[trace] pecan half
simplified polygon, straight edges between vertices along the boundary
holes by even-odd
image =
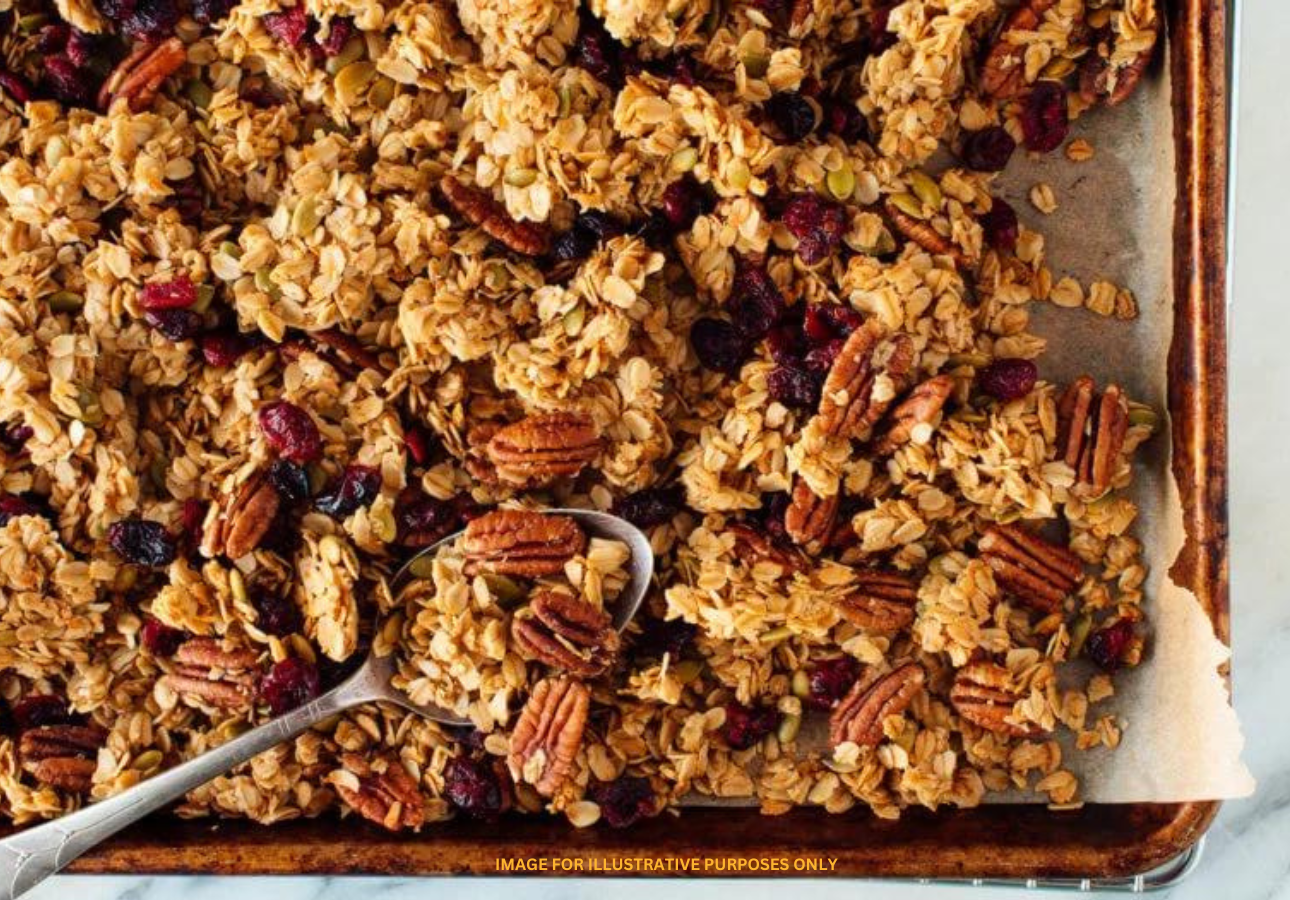
[[[739,523],[727,525],[726,531],[735,537],[735,557],[750,563],[768,561],[780,566],[786,575],[807,570],[809,563],[807,557],[796,549],[779,546],[768,537],[749,526]]]
[[[833,747],[845,742],[852,742],[862,746],[873,746],[881,742],[883,735],[883,723],[889,717],[902,714],[922,688],[926,677],[924,670],[919,664],[911,662],[900,666],[885,674],[868,673],[857,682],[834,710],[830,718],[830,740]]]
[[[532,416],[498,429],[487,442],[486,454],[500,481],[519,486],[543,486],[561,478],[575,476],[600,453],[601,441],[594,421],[584,414],[560,412]]]
[[[97,766],[97,751],[106,741],[107,731],[96,725],[61,724],[41,726],[23,731],[19,739],[18,750],[23,768],[41,783],[70,792],[79,793],[89,789]]]
[[[548,590],[533,595],[527,608],[517,613],[512,622],[512,635],[522,655],[583,677],[593,677],[604,672],[612,662],[619,648],[619,636],[613,627],[611,617],[604,611],[567,592]]]
[[[929,437],[931,429],[954,388],[953,377],[946,375],[938,375],[919,384],[891,411],[891,423],[873,446],[874,452],[884,455],[889,455],[913,438],[915,430],[920,425],[929,426],[927,433]]]
[[[440,187],[450,205],[470,223],[515,252],[530,256],[540,256],[546,251],[548,240],[546,229],[536,224],[518,222],[511,217],[504,206],[483,190],[463,184],[450,174],[445,174],[441,180]]]
[[[1077,484],[1097,496],[1109,489],[1121,457],[1128,428],[1128,405],[1121,389],[1116,384],[1108,385],[1099,398],[1092,378],[1086,375],[1079,378],[1069,386],[1058,402],[1059,445],[1062,460],[1075,470]]]
[[[1020,723],[1009,721],[1016,704],[1021,698],[1007,669],[990,662],[975,662],[963,667],[957,674],[950,693],[951,704],[961,717],[989,731],[1018,737],[1035,736],[1043,730],[1031,723]]]
[[[1123,63],[1112,63],[1115,56],[1113,49],[1104,56],[1104,42],[1096,42],[1081,64],[1079,76],[1079,92],[1082,99],[1090,105],[1103,101],[1109,106],[1115,106],[1125,101],[1133,92],[1141,80],[1153,57],[1159,33],[1158,29],[1152,31],[1151,43]]]
[[[267,476],[267,472],[261,471],[252,476],[235,494],[221,502],[211,525],[203,530],[201,550],[206,557],[222,555],[235,561],[256,549],[272,525],[279,510],[280,497]]]
[[[106,111],[117,98],[126,98],[131,112],[142,112],[151,106],[164,80],[186,62],[186,50],[182,41],[172,36],[158,44],[143,44],[135,48],[109,75],[102,85],[97,100],[100,109]]]
[[[980,86],[985,96],[998,100],[1011,99],[1021,93],[1026,86],[1024,78],[1025,70],[1024,60],[1026,44],[1016,39],[1021,32],[1034,32],[1042,22],[1043,14],[1054,4],[1055,0],[1024,0],[1005,20],[983,63],[980,74]]]
[[[874,398],[874,389],[878,376],[884,374],[893,382],[896,393],[902,389],[914,359],[913,343],[908,336],[900,334],[883,344],[884,328],[872,318],[849,336],[830,369],[823,387],[818,413],[827,433],[866,440],[872,427],[888,409],[893,398]]]
[[[971,268],[972,262],[966,254],[949,238],[936,230],[931,223],[911,216],[897,208],[891,201],[886,201],[885,209],[895,229],[903,236],[934,255],[950,256],[958,268]]]
[[[917,587],[911,580],[897,573],[875,570],[857,572],[857,583],[854,591],[837,602],[839,612],[850,622],[867,631],[882,633],[892,633],[906,627],[914,621],[917,598]]]
[[[468,522],[463,541],[467,574],[488,573],[534,577],[553,574],[562,570],[566,562],[583,551],[586,545],[586,536],[571,517],[524,510],[503,509],[494,511]]]
[[[405,828],[418,829],[425,821],[424,798],[416,782],[396,755],[392,753],[378,755],[370,760],[353,752],[345,752],[340,759],[345,769],[331,775],[330,780],[343,800],[361,816],[391,831],[398,831]]]
[[[839,494],[826,498],[817,497],[804,480],[799,478],[793,488],[791,502],[785,513],[784,529],[796,544],[806,547],[809,552],[819,552],[832,533],[839,506]]]
[[[173,656],[173,669],[160,680],[191,705],[212,707],[227,710],[243,709],[251,705],[254,698],[259,677],[258,656],[252,649],[228,646],[213,638],[197,637],[184,642]]]
[[[997,582],[1027,605],[1041,612],[1051,612],[1058,609],[1083,578],[1083,564],[1075,554],[1016,525],[997,525],[989,527],[979,542],[981,557],[993,571]]]
[[[548,678],[538,683],[521,713],[511,737],[507,761],[514,780],[532,783],[540,795],[551,798],[571,773],[582,740],[590,705],[590,690],[583,684],[566,676],[558,679]]]

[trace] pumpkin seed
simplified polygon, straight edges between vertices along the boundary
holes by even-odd
[[[434,554],[424,554],[414,559],[410,565],[408,570],[410,574],[419,579],[429,579],[433,576]]]
[[[20,17],[17,23],[20,30],[25,34],[32,34],[37,32],[49,22],[49,18],[45,15],[38,13],[25,15]]]
[[[397,535],[397,526],[392,507],[388,505],[373,505],[371,512],[371,517],[374,532],[379,539],[385,543],[390,543],[394,541]]]
[[[909,216],[916,218],[923,218],[923,206],[920,200],[912,194],[903,192],[890,196],[889,200],[899,211]]]
[[[1066,57],[1057,57],[1048,63],[1041,72],[1041,77],[1050,79],[1059,80],[1063,79],[1074,71],[1076,66],[1074,60]]]
[[[267,268],[256,271],[254,278],[254,284],[258,290],[276,300],[280,295],[280,290],[276,284],[272,281],[272,270]]]
[[[792,636],[792,630],[787,626],[780,626],[763,633],[760,637],[760,642],[763,646],[774,645],[781,643]]]
[[[306,195],[300,199],[292,213],[291,226],[293,233],[301,238],[310,235],[321,222],[321,217],[318,207],[318,199],[312,195]]]
[[[249,604],[249,598],[244,579],[240,571],[236,568],[231,568],[229,575],[229,587],[235,601],[240,604]]]
[[[184,90],[185,96],[199,109],[207,109],[213,97],[213,91],[202,79],[192,79],[186,83]]]
[[[571,110],[573,98],[573,92],[571,87],[567,86],[563,86],[558,90],[559,106],[559,117],[563,118],[567,116]]]
[[[689,173],[694,168],[698,161],[698,152],[696,148],[688,146],[674,152],[669,160],[669,171],[679,174]]]
[[[748,51],[741,57],[741,61],[744,65],[748,76],[752,78],[760,78],[766,74],[769,66],[770,58],[768,54],[752,51]]]
[[[526,594],[524,588],[514,580],[507,576],[495,574],[486,574],[482,576],[489,589],[490,594],[502,605],[513,603],[523,598]]]
[[[94,426],[102,425],[104,418],[104,414],[97,393],[85,387],[79,387],[78,392],[78,405],[81,411],[80,420],[87,425]]]
[[[361,36],[356,35],[350,38],[343,46],[339,53],[327,60],[324,67],[329,75],[336,76],[346,67],[362,59],[366,50],[365,42]]]
[[[507,169],[504,178],[505,183],[513,187],[524,188],[531,186],[537,179],[538,172],[532,168]]]
[[[781,717],[776,734],[778,741],[782,744],[789,743],[795,740],[799,732],[801,724],[801,716],[797,714],[787,714]]]
[[[752,174],[746,161],[741,158],[736,158],[730,163],[726,174],[726,178],[730,185],[737,190],[746,190],[751,180]]]
[[[324,468],[316,464],[310,464],[306,469],[311,496],[317,494],[323,490],[329,480],[329,475]]]
[[[158,766],[162,762],[163,756],[160,750],[150,749],[138,755],[132,763],[132,768],[139,771],[148,771]]]
[[[1086,613],[1080,615],[1072,624],[1070,631],[1070,641],[1067,658],[1074,659],[1079,655],[1091,631],[1092,620],[1090,615]]]
[[[191,308],[198,313],[204,314],[209,308],[215,296],[215,290],[214,286],[206,284],[200,284],[196,290],[196,300]]]
[[[919,170],[913,170],[908,176],[914,195],[924,204],[934,211],[939,210],[943,199],[941,190],[934,179]]]
[[[219,244],[218,251],[222,254],[235,259],[240,259],[242,252],[239,245],[231,241],[224,241]]]
[[[123,592],[131,590],[136,584],[138,580],[138,572],[136,568],[132,566],[125,566],[117,570],[113,580],[113,588],[119,592]]]
[[[690,683],[700,676],[704,668],[704,663],[700,660],[687,659],[680,661],[669,667],[670,672],[683,684]]]
[[[791,691],[793,695],[801,699],[805,699],[809,697],[811,692],[810,687],[810,677],[806,670],[802,669],[798,669],[793,674],[791,682]]]
[[[1128,415],[1128,420],[1131,425],[1138,426],[1147,426],[1153,433],[1159,428],[1160,422],[1160,418],[1154,409],[1144,406],[1135,406],[1130,408]]]
[[[836,171],[828,173],[826,180],[829,191],[835,199],[842,201],[848,199],[854,192],[856,181],[854,172],[850,166],[846,166]]]
[[[357,105],[361,100],[363,94],[377,73],[375,64],[367,61],[360,61],[351,63],[336,73],[334,84],[338,99],[347,106]]]
[[[52,294],[47,301],[50,311],[57,313],[71,313],[78,312],[83,307],[84,297],[78,293],[64,290]]]

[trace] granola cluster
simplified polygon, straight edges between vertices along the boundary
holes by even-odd
[[[1057,806],[1080,802],[1058,733],[1079,749],[1116,745],[1122,724],[1096,706],[1144,652],[1142,544],[1133,536],[1133,455],[1157,419],[1114,383],[1048,381],[1029,313],[1038,302],[1132,320],[1133,292],[1104,280],[1087,285],[1047,267],[1043,236],[997,195],[996,178],[1014,154],[1063,151],[1075,165],[1096,157],[1077,120],[1092,108],[1123,103],[1149,69],[1162,25],[1154,0],[586,0],[0,0],[0,813],[23,824],[123,790],[335,685],[373,646],[399,654],[402,689],[469,717],[475,727],[453,730],[389,707],[357,708],[191,793],[177,812],[276,821],[346,809],[391,829],[515,809],[622,827],[696,795],[743,799],[772,814],[803,804],[896,816],[905,806],[973,806],[992,791],[1027,787]],[[604,611],[622,585],[625,548],[592,540],[541,507],[608,509],[646,529],[657,556],[655,584],[638,619],[620,636]],[[397,595],[390,578],[413,553],[466,528]],[[1036,185],[1031,205],[1051,213],[1060,198]]]

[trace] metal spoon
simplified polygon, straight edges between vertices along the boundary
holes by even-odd
[[[382,658],[370,652],[362,666],[341,684],[304,705],[116,795],[58,819],[16,833],[0,842],[0,900],[18,897],[118,831],[194,789],[280,743],[293,738],[319,722],[355,706],[382,700],[447,725],[471,724],[445,709],[414,704],[389,683],[397,667],[394,653]],[[636,614],[653,577],[654,558],[647,537],[634,526],[614,516],[600,512],[558,508],[547,512],[573,517],[588,535],[623,541],[630,549],[630,579],[613,609],[613,626],[621,632]],[[419,552],[396,573],[391,586],[397,592],[412,578],[411,565],[462,535],[460,531]]]

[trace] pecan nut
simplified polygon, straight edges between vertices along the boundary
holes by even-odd
[[[1149,44],[1123,61],[1118,60],[1114,47],[1104,55],[1105,42],[1097,41],[1081,63],[1079,75],[1079,92],[1082,99],[1090,105],[1103,101],[1109,106],[1115,106],[1125,101],[1133,92],[1141,80],[1152,59],[1158,39],[1159,29],[1152,29]]]
[[[1018,96],[1025,88],[1025,69],[1024,60],[1026,44],[1018,38],[1023,33],[1036,31],[1041,23],[1044,13],[1054,4],[1055,0],[1024,0],[1005,20],[983,63],[980,74],[980,88],[987,97],[997,100],[1006,100]]]
[[[786,510],[784,522],[785,531],[796,544],[806,547],[811,552],[818,552],[831,536],[839,506],[839,494],[826,498],[818,497],[804,480],[799,478],[794,485],[790,504]]]
[[[117,98],[126,98],[131,112],[138,113],[150,108],[164,80],[186,62],[186,50],[181,40],[171,37],[157,44],[143,44],[135,48],[109,75],[102,85],[97,98],[100,109],[106,111]]]
[[[954,388],[953,378],[947,375],[938,375],[919,384],[891,412],[891,424],[875,443],[873,449],[877,454],[888,455],[913,439],[923,444],[929,438],[937,419]]]
[[[26,730],[20,735],[18,750],[23,768],[41,783],[78,794],[89,789],[97,766],[97,751],[106,741],[107,731],[96,725],[61,724],[41,726]]]
[[[818,413],[828,434],[865,440],[873,426],[887,410],[895,396],[902,388],[914,361],[914,346],[908,335],[897,335],[889,341],[883,341],[884,329],[876,320],[871,319],[849,336],[831,367],[824,383]],[[893,382],[890,396],[876,390],[881,375]]]
[[[215,638],[199,637],[186,640],[173,655],[173,669],[160,680],[170,689],[191,705],[226,710],[236,710],[248,708],[254,699],[259,676],[258,656],[253,650],[225,645]]]
[[[420,828],[425,820],[425,802],[417,783],[395,754],[381,754],[370,760],[353,752],[345,752],[341,758],[344,769],[334,773],[329,779],[343,800],[361,816],[391,831]]]
[[[874,746],[881,742],[884,734],[883,723],[888,717],[902,715],[922,688],[926,678],[925,671],[918,663],[908,662],[885,674],[869,673],[857,681],[830,716],[830,739],[833,747],[848,741],[863,746]]]
[[[619,636],[606,612],[567,592],[549,590],[540,592],[533,596],[527,608],[517,613],[512,622],[512,635],[523,656],[583,677],[594,677],[604,672],[611,664],[619,648]]]
[[[471,521],[466,528],[463,543],[467,574],[489,573],[527,577],[538,577],[559,572],[569,560],[581,553],[586,547],[586,537],[573,518],[525,510],[504,509],[494,511]]]
[[[1081,376],[1066,389],[1058,404],[1059,437],[1058,444],[1064,461],[1076,471],[1076,485],[1095,496],[1108,491],[1120,462],[1129,424],[1127,401],[1118,385],[1108,385],[1099,398],[1093,380],[1088,376]]]
[[[794,548],[783,547],[749,526],[739,523],[727,525],[726,531],[735,537],[735,557],[752,562],[770,562],[779,566],[785,575],[805,571],[808,567],[808,560],[804,554]]]
[[[540,256],[546,251],[548,240],[546,229],[536,224],[519,222],[512,218],[503,205],[482,189],[463,184],[451,175],[444,175],[440,183],[440,188],[451,206],[471,224],[480,228],[491,237],[515,252],[530,256]]]
[[[978,544],[982,558],[993,571],[996,581],[1004,588],[1032,608],[1045,613],[1059,609],[1065,599],[1083,579],[1083,564],[1074,553],[1015,525],[996,525],[988,528]]]
[[[214,519],[204,528],[201,549],[204,556],[211,557],[222,555],[233,561],[254,551],[269,531],[279,511],[280,497],[265,472],[258,472],[213,512]]]
[[[575,476],[599,454],[601,444],[599,434],[593,421],[586,415],[563,412],[531,416],[501,428],[493,433],[486,446],[487,456],[500,480],[513,485],[534,487],[547,485],[561,478]]]
[[[939,233],[931,223],[914,217],[897,208],[891,201],[886,201],[885,209],[895,229],[903,236],[934,255],[950,257],[958,268],[971,268],[972,263],[968,256],[948,237]]]
[[[545,679],[536,685],[518,720],[510,739],[507,761],[514,780],[532,783],[540,795],[551,798],[571,774],[587,721],[590,704],[590,690],[583,684],[566,676],[558,679]]]
[[[917,598],[917,588],[911,580],[897,573],[874,570],[857,572],[857,582],[854,590],[837,602],[839,612],[851,623],[869,632],[892,633],[911,625],[915,617]]]
[[[1008,670],[991,662],[976,662],[966,666],[957,673],[950,694],[951,704],[962,718],[991,732],[1020,737],[1035,736],[1043,731],[1033,723],[1013,721],[1013,710],[1021,697]]]

